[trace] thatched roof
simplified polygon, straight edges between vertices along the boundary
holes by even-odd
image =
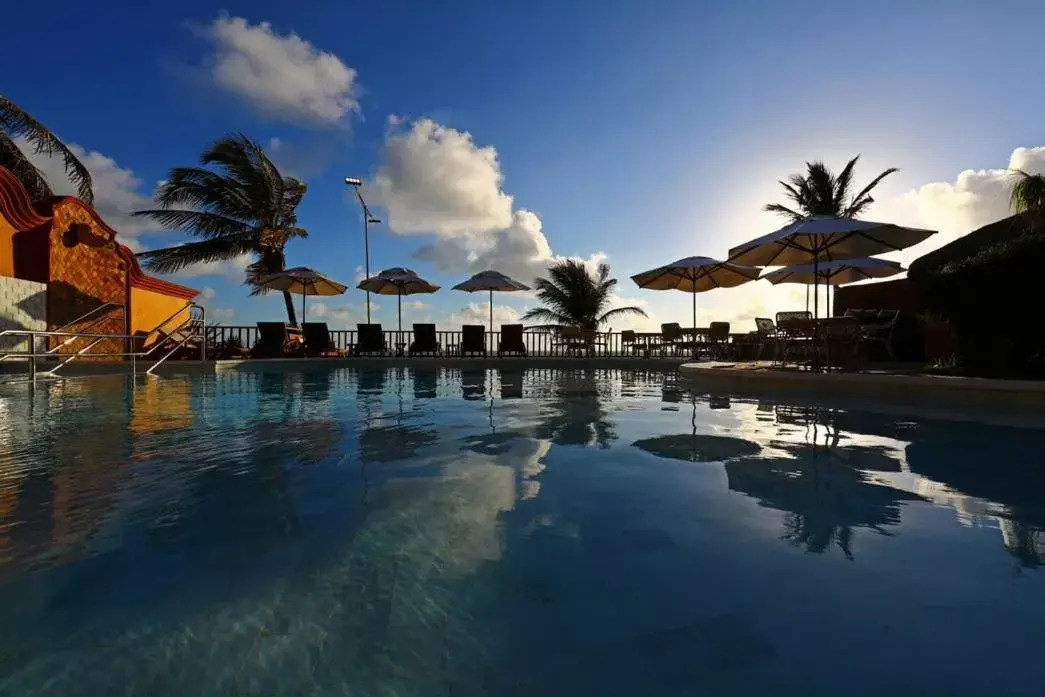
[[[1029,214],[1018,214],[992,223],[971,232],[942,247],[926,254],[912,262],[909,267],[908,277],[915,279],[933,274],[950,273],[966,266],[985,262],[1015,253],[1027,245],[1038,247],[1045,241],[1045,226],[1039,222],[1036,226]]]

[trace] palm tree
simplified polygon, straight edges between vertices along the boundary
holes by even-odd
[[[1031,213],[1033,218],[1039,218],[1045,215],[1045,174],[1031,174],[1022,170],[1014,170],[1017,180],[1013,185],[1010,194],[1010,206],[1017,213]]]
[[[874,201],[869,193],[885,178],[899,169],[891,167],[880,174],[854,196],[851,192],[854,167],[859,159],[858,155],[851,159],[837,176],[822,161],[806,162],[806,175],[798,174],[791,175],[788,180],[779,182],[784,189],[786,198],[790,200],[789,206],[777,203],[765,204],[763,210],[780,214],[794,221],[815,215],[851,218],[859,217]]]
[[[284,248],[291,238],[307,236],[307,231],[297,226],[296,210],[306,191],[306,184],[282,175],[257,142],[240,133],[220,138],[200,155],[200,167],[177,167],[170,170],[167,181],[157,189],[155,200],[159,208],[134,213],[152,219],[166,228],[188,233],[198,240],[172,247],[139,254],[149,269],[162,273],[172,273],[194,264],[228,261],[245,254],[253,255],[254,261],[247,268],[246,283],[253,286],[252,296],[266,291],[255,283],[260,276],[285,270]],[[297,324],[293,301],[289,293],[284,292],[288,320],[293,325]]]
[[[41,171],[31,163],[27,156],[16,144],[15,139],[22,138],[34,147],[35,153],[52,156],[56,153],[62,157],[67,175],[76,187],[79,198],[87,203],[93,203],[92,179],[89,171],[63,142],[29,114],[5,96],[0,95],[0,166],[6,168],[20,181],[34,202],[43,201],[53,197],[54,193]]]
[[[523,316],[524,320],[538,320],[546,323],[546,327],[573,327],[590,330],[596,330],[615,316],[634,314],[645,317],[646,313],[641,308],[632,306],[606,310],[618,281],[609,277],[610,269],[607,264],[600,264],[594,276],[585,264],[576,260],[568,259],[557,262],[548,269],[548,278],[538,278],[535,282],[537,298],[546,306],[531,309]]]

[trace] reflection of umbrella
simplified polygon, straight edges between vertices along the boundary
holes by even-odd
[[[830,216],[811,216],[785,226],[769,234],[733,248],[729,250],[729,261],[740,264],[763,266],[784,266],[812,263],[814,268],[814,313],[818,315],[818,297],[816,293],[817,273],[820,262],[863,257],[900,250],[917,245],[936,231],[902,227],[897,225]]]
[[[693,462],[718,462],[757,455],[762,449],[755,443],[739,438],[722,436],[687,434],[674,434],[636,441],[632,445],[658,457]]]
[[[488,270],[477,273],[469,279],[455,286],[454,289],[468,292],[489,291],[490,335],[494,333],[493,315],[493,291],[505,292],[528,291],[529,287],[497,271]]]
[[[262,277],[256,281],[255,285],[271,290],[287,292],[302,295],[302,322],[305,322],[306,312],[305,298],[309,295],[318,296],[331,296],[343,294],[347,290],[347,286],[332,280],[313,270],[305,267],[296,267]]]
[[[373,293],[383,295],[398,295],[398,330],[402,333],[401,296],[422,293],[433,293],[439,290],[439,286],[435,286],[417,275],[414,271],[403,268],[391,268],[383,271],[376,276],[365,280],[358,284],[357,288]]]
[[[863,280],[890,277],[906,270],[897,262],[869,257],[849,259],[838,259],[824,262],[817,265],[807,264],[784,267],[762,275],[764,279],[775,285],[785,283],[814,284],[818,282],[828,286],[838,286]],[[830,303],[826,312],[830,316]]]
[[[632,280],[641,288],[656,290],[681,290],[692,294],[693,329],[696,329],[696,294],[717,288],[735,287],[759,277],[759,269],[718,261],[705,257],[688,257],[664,266],[632,276]]]

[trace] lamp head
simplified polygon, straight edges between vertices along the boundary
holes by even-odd
[[[363,183],[361,179],[352,177],[345,177],[344,181],[345,181],[346,185],[358,187],[362,186]]]

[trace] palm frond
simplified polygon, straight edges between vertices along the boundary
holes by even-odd
[[[150,218],[165,228],[171,230],[185,231],[205,239],[211,239],[233,237],[243,237],[253,239],[257,236],[252,228],[240,221],[222,216],[218,214],[201,211],[176,209],[165,209],[161,208],[134,212],[134,216]]]
[[[251,243],[234,237],[191,242],[177,246],[144,252],[137,255],[147,268],[156,272],[165,274],[174,273],[192,265],[218,261],[228,261],[253,251]]]
[[[36,153],[51,156],[57,153],[63,161],[65,170],[71,181],[76,187],[79,198],[87,203],[93,203],[92,177],[88,169],[62,141],[39,122],[9,99],[0,94],[0,131],[4,132],[9,138],[22,137],[34,147]]]
[[[860,206],[863,201],[878,184],[888,176],[901,170],[897,168],[888,168],[882,172],[876,177],[855,196],[851,200],[849,207],[845,213],[846,217],[856,217],[856,213],[850,213],[855,207],[859,206],[859,212],[866,208],[874,200],[872,199]]]
[[[1014,174],[1017,178],[1010,191],[1010,208],[1018,213],[1032,212],[1045,213],[1045,175],[1039,174],[1031,174],[1022,170],[1014,170]]]
[[[774,203],[764,205],[763,210],[784,216],[794,222],[813,215],[856,217],[866,210],[875,200],[869,194],[884,178],[899,170],[895,168],[886,169],[854,196],[850,196],[855,169],[860,157],[858,154],[849,161],[837,176],[821,161],[808,161],[805,174],[793,174],[785,181],[779,182],[784,191],[785,198],[792,202],[793,206]]]
[[[777,213],[791,219],[791,221],[798,221],[805,217],[802,213],[800,213],[781,204],[765,204],[762,209],[767,212]]]
[[[600,326],[617,316],[636,315],[644,317],[648,317],[647,313],[642,308],[635,306],[627,306],[610,310],[601,315],[598,319],[598,323]]]
[[[52,189],[41,171],[33,165],[28,158],[6,134],[0,131],[0,165],[11,172],[26,190],[32,201],[41,201],[49,199],[54,196]]]

